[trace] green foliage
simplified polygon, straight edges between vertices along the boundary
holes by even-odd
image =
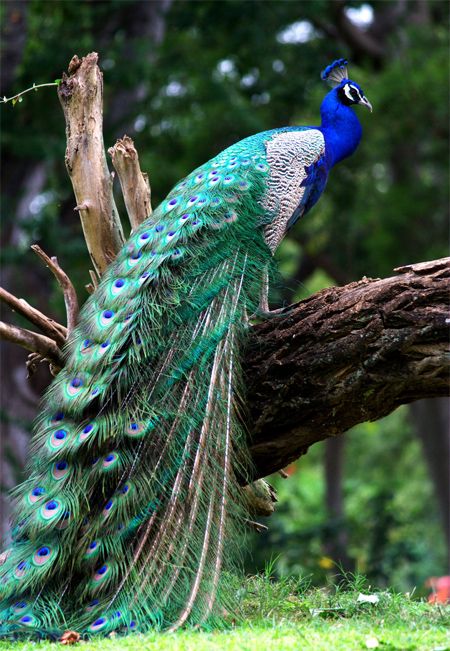
[[[287,480],[276,477],[270,478],[278,492],[279,501],[274,515],[267,519],[268,532],[255,537],[252,560],[248,561],[249,567],[262,566],[269,555],[277,555],[275,566],[277,576],[292,574],[308,576],[314,584],[323,584],[339,570],[335,560],[327,558],[326,541],[345,530],[348,537],[347,552],[356,568],[367,576],[374,585],[381,586],[391,585],[400,590],[417,590],[419,594],[426,594],[425,582],[428,577],[446,573],[446,551],[437,509],[433,496],[433,490],[421,452],[419,440],[413,438],[406,408],[401,408],[386,418],[374,423],[361,424],[346,435],[344,483],[345,510],[344,519],[336,521],[327,514],[324,502],[323,442],[314,446],[296,463],[294,472]]]

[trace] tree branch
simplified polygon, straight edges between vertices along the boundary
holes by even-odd
[[[34,353],[38,353],[43,358],[49,361],[58,370],[62,368],[63,362],[61,352],[55,342],[51,339],[47,337],[13,325],[0,322],[0,339],[14,343]]]
[[[103,88],[102,75],[97,65],[98,57],[97,53],[90,53],[81,60],[75,54],[69,65],[69,78],[65,73],[58,88],[58,93],[66,120],[67,146],[65,160],[74,191],[88,249],[94,266],[99,275],[104,272],[124,243],[124,238],[122,228],[112,192],[112,182],[107,165],[102,133],[103,123],[102,104]]]
[[[306,452],[310,444],[342,433],[358,423],[382,418],[400,405],[422,398],[448,395],[450,363],[448,353],[450,322],[448,315],[448,284],[450,276],[450,258],[399,268],[398,275],[384,279],[364,279],[346,286],[327,289],[294,306],[288,315],[270,320],[255,326],[247,352],[244,367],[247,379],[247,403],[250,411],[251,451],[257,477],[265,476],[282,468]]]
[[[66,310],[67,322],[67,335],[69,335],[74,328],[77,322],[79,311],[77,294],[71,281],[59,264],[56,256],[49,257],[38,245],[32,245],[31,248],[44,262],[49,268],[57,280],[63,292]]]
[[[45,315],[35,308],[31,306],[23,299],[19,299],[4,289],[0,287],[0,300],[7,304],[13,310],[20,314],[36,326],[53,340],[60,347],[64,345],[67,334],[67,329],[63,326]]]
[[[132,139],[126,135],[122,138],[117,140],[114,146],[108,149],[108,152],[111,156],[114,167],[118,175],[129,219],[133,230],[134,230],[152,213],[151,200],[151,192],[148,175],[142,172],[140,168],[138,154]]]

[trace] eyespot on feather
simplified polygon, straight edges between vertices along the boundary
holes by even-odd
[[[101,617],[97,619],[89,626],[89,631],[96,632],[102,630],[108,625],[108,619],[105,617]]]
[[[86,425],[78,436],[78,441],[81,442],[85,441],[85,440],[91,436],[94,431],[95,427],[95,423],[90,423]]]
[[[115,504],[113,499],[109,499],[106,503],[103,509],[102,514],[105,519],[109,516],[114,507]]]
[[[15,614],[22,613],[23,613],[30,608],[31,608],[31,604],[25,600],[20,601],[13,604],[12,609]]]
[[[66,385],[66,395],[69,397],[74,397],[82,391],[84,383],[82,377],[73,377]]]
[[[27,574],[29,567],[29,562],[28,564],[25,560],[19,562],[14,571],[14,577],[17,579],[21,580]]]
[[[33,555],[32,560],[33,564],[39,567],[44,565],[52,559],[54,553],[51,547],[46,545],[43,545],[37,549]]]
[[[51,450],[55,450],[60,448],[66,444],[68,436],[68,431],[64,429],[58,429],[53,432],[50,436],[48,440],[48,446]]]
[[[34,487],[28,494],[26,500],[29,504],[33,504],[41,500],[44,496],[46,492],[45,488],[41,487]]]
[[[90,612],[96,608],[99,604],[99,600],[97,599],[93,599],[85,609],[86,612]]]
[[[53,499],[45,503],[39,510],[41,517],[45,520],[49,521],[57,518],[61,513],[63,506],[61,502]]]
[[[116,466],[119,461],[119,457],[117,453],[113,452],[111,452],[105,456],[102,462],[102,469],[105,470],[110,470],[114,467]]]
[[[34,626],[36,623],[36,619],[34,616],[30,615],[23,615],[19,620],[20,623],[26,626]]]
[[[51,475],[54,479],[58,481],[62,479],[67,476],[70,471],[70,468],[68,462],[64,460],[56,461],[52,466],[51,471]]]

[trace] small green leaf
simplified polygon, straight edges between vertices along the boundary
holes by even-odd
[[[55,78],[54,83],[58,85],[60,84],[62,80],[60,79],[56,79]]]

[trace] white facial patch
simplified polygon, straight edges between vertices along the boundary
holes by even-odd
[[[360,101],[362,100],[361,95],[358,88],[350,84],[346,84],[343,88],[345,96],[351,101],[354,102],[359,100]],[[355,100],[354,93],[356,93],[358,100]],[[354,92],[352,95],[352,91]]]

